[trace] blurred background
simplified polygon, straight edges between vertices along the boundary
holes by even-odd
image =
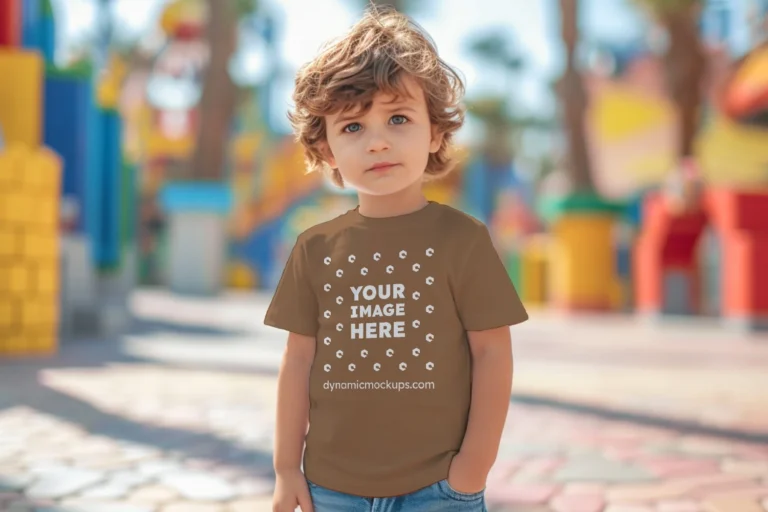
[[[342,34],[364,12],[365,0],[0,0],[0,510],[182,510],[261,510],[271,489],[270,459],[275,378],[284,336],[262,325],[265,308],[299,232],[356,207],[354,191],[337,189],[321,175],[308,174],[287,120],[295,73],[325,42]],[[532,318],[515,330],[516,377],[510,428],[490,495],[499,510],[567,511],[636,510],[754,512],[768,504],[768,232],[768,0],[381,0],[412,16],[434,38],[442,57],[466,79],[468,116],[457,142],[455,172],[427,185],[427,197],[467,212],[488,224],[507,269]]]

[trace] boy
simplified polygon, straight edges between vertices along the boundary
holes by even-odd
[[[508,407],[512,380],[512,359],[509,327],[528,318],[483,223],[454,209],[425,199],[422,188],[423,179],[443,175],[449,168],[450,139],[463,123],[461,79],[440,59],[428,37],[407,18],[391,10],[371,10],[344,36],[298,73],[291,120],[306,153],[310,170],[327,169],[336,185],[356,188],[359,206],[330,221],[310,228],[298,237],[265,318],[265,324],[290,332],[279,378],[275,458],[276,484],[273,510],[314,512],[486,510],[484,492],[487,474],[495,460]]]

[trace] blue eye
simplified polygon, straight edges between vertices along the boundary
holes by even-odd
[[[358,123],[352,123],[344,127],[343,131],[349,133],[354,133],[360,130],[361,128],[360,124]]]
[[[404,124],[408,122],[408,118],[402,115],[394,115],[396,116],[392,116],[391,121],[395,124]],[[397,120],[402,120],[401,122],[395,121]]]

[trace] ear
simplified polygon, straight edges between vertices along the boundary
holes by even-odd
[[[431,130],[430,150],[428,151],[431,153],[436,153],[440,148],[444,137],[444,133],[438,131],[438,127],[436,125],[432,125]]]
[[[320,152],[324,161],[333,169],[336,169],[337,167],[335,159],[329,145],[327,141],[323,141],[318,144],[318,149]]]

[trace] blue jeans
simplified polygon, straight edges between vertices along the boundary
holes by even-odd
[[[469,494],[457,491],[451,488],[446,478],[431,485],[405,495],[392,497],[376,498],[369,498],[347,494],[336,491],[330,490],[308,481],[308,485],[315,512],[469,512],[487,512],[484,496],[484,491]]]

